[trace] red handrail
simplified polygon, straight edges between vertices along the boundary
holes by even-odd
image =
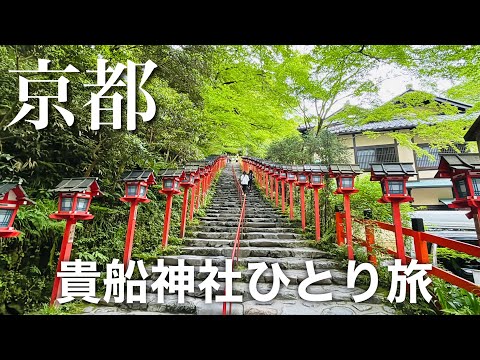
[[[241,236],[243,232],[243,228],[245,220],[246,210],[246,194],[244,193],[241,185],[237,178],[233,165],[232,166],[232,174],[234,181],[235,185],[236,185],[239,198],[241,205],[241,210],[240,214],[233,246],[231,258],[234,265],[238,262],[239,253]],[[222,310],[223,315],[227,315],[227,304],[225,301],[223,304],[223,312]],[[230,315],[232,312],[232,303],[230,303],[228,314]],[[224,294],[226,294],[226,290],[225,288]]]
[[[473,245],[459,241],[442,237],[408,228],[402,227],[402,235],[413,237],[416,258],[419,263],[430,263],[427,247],[428,242],[437,244],[444,247],[471,255],[480,258],[480,246]],[[480,286],[477,285],[461,277],[432,265],[432,269],[428,273],[444,280],[456,286],[464,289],[480,297]],[[366,240],[356,237],[353,240],[361,245],[366,246],[369,254],[374,247],[378,252],[389,254],[398,259],[397,252],[378,245],[374,244],[374,236],[372,231],[366,231]],[[393,232],[395,231],[394,225],[387,223],[374,220],[352,218],[356,222],[365,225],[366,229],[371,229],[375,226],[381,229]],[[340,212],[336,212],[337,230],[337,244],[342,245],[345,240],[345,235],[343,228],[345,214]],[[369,256],[370,262],[376,262],[375,256]],[[412,257],[406,256],[407,263],[411,263]]]

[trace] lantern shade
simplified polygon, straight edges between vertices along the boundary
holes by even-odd
[[[184,174],[183,170],[171,169],[165,169],[167,170],[162,170],[160,175],[162,179],[163,185],[163,189],[160,191],[165,192],[169,192],[180,193],[179,187],[180,181],[180,179]]]
[[[353,177],[349,177],[351,176],[347,177],[341,177],[341,187],[344,188],[353,188],[354,180],[353,182]]]
[[[458,198],[465,198],[468,196],[470,196],[470,193],[465,178],[461,178],[453,181],[455,188],[457,192]]]
[[[388,180],[388,193],[394,195],[401,195],[405,194],[405,190],[406,188],[403,180]]]
[[[297,175],[297,181],[301,183],[303,183],[307,182],[307,175],[303,173],[301,173]]]
[[[92,219],[94,216],[88,213],[91,199],[102,194],[98,185],[97,178],[90,177],[88,178],[64,178],[53,191],[59,192],[59,203],[57,212],[48,216],[53,219],[60,220],[74,216],[78,219],[87,220]]]
[[[323,175],[321,174],[311,174],[310,177],[310,182],[315,185],[322,184],[323,182]]]
[[[14,211],[14,209],[0,209],[0,228],[3,227],[9,227],[10,222],[12,218]]]
[[[138,189],[137,183],[129,183],[131,184],[127,185],[127,196],[136,196],[137,194],[137,187]]]
[[[181,179],[181,185],[186,186],[194,185],[194,183],[197,178],[199,179],[198,172],[199,174],[199,167],[198,165],[194,165],[186,164],[183,169],[184,174],[182,178]]]
[[[60,201],[61,205],[60,206],[60,210],[63,211],[67,212],[68,211],[72,211],[73,207],[73,202],[74,196],[67,196],[69,197],[62,196]]]
[[[480,177],[472,177],[471,179],[472,181],[474,193],[474,196],[480,196]]]
[[[149,202],[146,198],[148,186],[156,184],[155,178],[153,170],[149,169],[138,169],[134,170],[130,170],[123,172],[121,180],[125,182],[125,196],[119,199],[122,201],[127,202]]]
[[[90,200],[89,198],[77,198],[76,211],[87,211],[88,207],[88,204]]]
[[[359,191],[354,188],[354,180],[357,175],[362,173],[362,172],[358,164],[331,164],[329,167],[329,176],[336,178],[337,190],[333,193],[340,194],[353,193]]]

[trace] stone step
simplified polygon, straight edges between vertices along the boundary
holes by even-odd
[[[237,202],[232,202],[212,203],[209,207],[209,209],[217,209],[221,210],[228,209],[232,207],[241,207],[241,206],[240,202],[236,201]],[[269,210],[273,210],[271,206],[267,204],[259,203],[249,203],[251,204],[247,204],[247,209],[249,205],[251,207],[249,208],[260,210],[260,209]]]
[[[249,247],[241,246],[239,250],[239,256],[243,258],[246,257],[269,257],[274,258],[297,257],[305,259],[332,258],[329,254],[323,251],[305,247],[301,248],[271,247]],[[222,256],[228,257],[232,255],[233,247],[205,247],[194,246],[190,247],[182,247],[182,253],[186,255]]]
[[[183,304],[178,302],[178,294],[165,294],[163,303],[158,303],[158,294],[148,293],[146,295],[146,303],[144,304],[137,303],[129,304],[124,303],[119,305],[121,309],[137,311],[144,311],[162,313],[166,312],[176,314],[216,315],[222,315],[223,303],[214,302],[211,304],[206,304],[203,298],[189,296],[185,295]],[[242,304],[232,304],[232,315],[243,315],[243,308]]]
[[[250,228],[263,228],[261,229],[270,228],[283,228],[296,229],[295,226],[287,223],[273,222],[274,221],[268,222],[261,222],[249,221],[248,218],[245,222],[245,226],[247,226]],[[236,228],[238,225],[238,217],[237,219],[232,221],[228,220],[227,221],[211,220],[204,220],[201,224],[196,226],[201,226],[224,227],[232,227]]]
[[[257,232],[268,233],[290,233],[297,229],[290,227],[286,228],[282,227],[250,227],[250,224],[246,223],[243,228],[243,233]],[[236,226],[214,226],[207,224],[200,225],[196,227],[195,231],[202,232],[236,232],[238,227],[238,222]]]
[[[293,226],[289,222],[286,217],[275,216],[277,217],[246,217],[246,222],[261,223],[259,222],[266,223],[274,222],[276,223]],[[202,223],[212,221],[232,221],[238,223],[239,218],[237,214],[237,216],[231,216],[223,214],[209,214],[206,216],[198,218]]]
[[[241,209],[241,207],[239,206],[233,205],[226,207],[222,208],[216,207],[218,208],[209,207],[207,208],[207,212],[214,213],[227,213],[237,211]],[[261,208],[247,207],[246,211],[248,212],[246,213],[257,213],[274,214],[278,214],[279,210],[269,207]]]
[[[346,272],[342,270],[330,269],[331,278],[327,278],[313,283],[313,285],[324,285],[333,284],[346,286],[347,282],[347,276]],[[304,265],[304,269],[283,269],[282,271],[286,277],[290,280],[290,284],[299,284],[308,277],[307,272]],[[235,282],[249,282],[255,270],[251,269],[245,269],[239,270],[235,268],[234,271],[241,273],[241,278],[235,279]],[[263,272],[258,279],[258,283],[273,283],[273,272],[271,268],[269,268]],[[147,266],[146,269],[150,275],[147,281],[147,292],[151,292],[151,285],[158,277],[160,273],[152,273],[151,268]],[[209,272],[200,272],[200,266],[194,266],[194,277],[196,281],[201,281],[205,279],[209,276]],[[225,272],[224,263],[220,266],[216,266],[218,271],[214,278],[217,282],[221,283],[225,280],[218,278],[218,272]]]
[[[256,263],[265,262],[269,268],[274,263],[278,263],[281,269],[290,269],[305,270],[306,268],[304,259],[293,257],[278,258],[262,257],[245,257],[243,258],[239,258],[238,264],[246,268],[248,267],[248,263]],[[179,255],[175,256],[160,256],[159,259],[164,259],[164,265],[178,265],[178,259],[185,259],[185,265],[202,266],[205,264],[205,259],[212,259],[212,265],[217,266],[224,267],[226,256],[212,256],[190,255]],[[314,268],[323,270],[327,269],[341,269],[340,263],[334,259],[313,259]]]
[[[284,248],[305,247],[309,245],[309,241],[303,240],[291,240],[269,239],[252,239],[250,240],[241,240],[241,247],[280,247]],[[232,247],[234,243],[234,240],[214,239],[203,239],[185,238],[185,245],[192,246],[217,247]]]
[[[242,237],[244,239],[301,239],[303,235],[289,232],[281,233],[277,233],[255,232],[250,232],[248,233],[244,233]],[[235,239],[237,233],[233,232],[193,232],[192,236],[201,239]]]

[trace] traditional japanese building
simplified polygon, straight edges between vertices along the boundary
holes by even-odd
[[[401,145],[392,137],[387,134],[393,132],[409,133],[419,125],[423,120],[397,118],[383,121],[373,122],[361,125],[348,125],[342,121],[335,121],[329,125],[328,130],[338,136],[349,150],[350,154],[350,162],[358,164],[363,171],[370,171],[370,163],[413,163],[415,172],[419,175],[411,177],[407,183],[408,192],[414,199],[413,206],[426,206],[432,209],[442,209],[452,202],[454,198],[450,179],[442,179],[434,178],[439,164],[439,152],[448,153],[457,152],[452,148],[440,151],[430,146],[428,141],[412,134],[411,141],[433,156],[433,160],[426,156],[419,156],[411,149]],[[442,97],[435,97],[433,100],[441,104],[445,103],[457,107],[458,111],[457,115],[435,115],[434,123],[448,120],[463,119],[466,111],[472,107],[471,105]],[[462,153],[468,152],[467,145],[465,143],[455,145]],[[378,133],[374,139],[363,134],[368,131]],[[304,126],[298,130],[304,132],[309,130]],[[478,126],[480,129],[480,120],[477,119]],[[408,90],[403,94],[410,92],[415,90]]]

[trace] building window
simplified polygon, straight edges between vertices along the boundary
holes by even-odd
[[[13,214],[13,210],[11,209],[0,209],[0,227],[6,227],[9,225],[11,218]]]
[[[386,147],[360,148],[356,149],[357,162],[361,169],[370,169],[370,163],[385,163],[398,162],[398,158],[395,146],[388,146]]]
[[[451,147],[447,147],[449,148],[443,150],[439,150],[435,148],[431,148],[429,144],[419,144],[418,146],[423,150],[427,151],[430,155],[434,156],[434,161],[425,155],[421,156],[416,155],[416,163],[418,169],[437,169],[439,165],[440,159],[439,154],[440,152],[445,153],[458,153]],[[456,146],[460,151],[460,153],[467,153],[467,148],[466,144],[457,144]]]

